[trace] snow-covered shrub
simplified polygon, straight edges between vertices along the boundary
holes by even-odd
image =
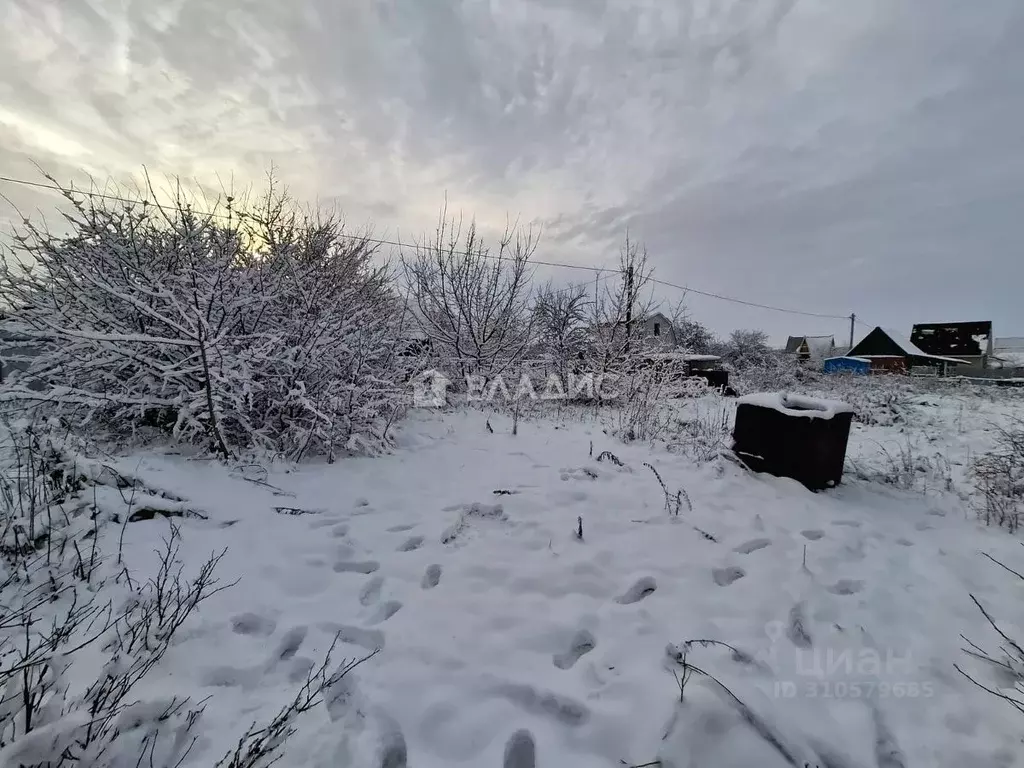
[[[90,467],[77,465],[78,444],[58,421],[7,424],[0,442],[0,525],[4,535],[0,547],[0,764],[44,766],[129,764],[122,748],[130,742],[132,762],[148,750],[135,737],[155,739],[154,728],[167,738],[147,745],[174,764],[190,741],[185,738],[202,709],[179,697],[141,703],[128,696],[159,661],[177,631],[199,603],[216,589],[212,574],[218,558],[211,558],[193,581],[182,578],[174,528],[154,578],[137,585],[125,570],[114,580],[119,565],[99,550],[101,516],[87,496]]]
[[[269,287],[260,303],[263,314],[257,327],[271,342],[245,394],[246,411],[252,415],[251,433],[256,443],[282,451],[292,459],[313,452],[333,457],[339,449],[375,449],[386,439],[388,426],[403,411],[403,358],[398,340],[408,319],[393,289],[394,277],[387,266],[376,264],[378,246],[365,235],[348,235],[338,217],[328,214],[299,212],[286,197],[268,195],[257,209],[247,215],[245,231],[249,242],[265,244],[257,250],[261,280]]]
[[[890,375],[874,376],[840,375],[822,376],[820,383],[833,397],[849,404],[854,408],[854,419],[859,423],[875,426],[890,426],[905,422],[908,418],[912,385],[903,377]]]
[[[399,402],[394,360],[395,328],[401,316],[389,294],[389,273],[371,264],[374,250],[367,238],[347,235],[335,217],[300,214],[286,197],[271,192],[249,213],[220,207],[201,215],[181,196],[168,208],[67,192],[69,234],[57,235],[29,220],[15,239],[21,262],[8,258],[0,268],[0,296],[11,308],[4,328],[30,340],[38,348],[24,372],[12,375],[0,391],[1,400],[21,406],[38,406],[78,427],[101,428],[112,436],[124,437],[157,432],[228,455],[255,448],[298,457],[310,450],[331,454],[337,446],[377,445],[382,441]]]
[[[661,438],[670,423],[671,415],[666,402],[667,386],[670,380],[666,372],[654,367],[643,367],[638,370],[612,375],[610,379],[615,385],[607,389],[608,395],[615,395],[607,401],[612,407],[612,432],[623,441],[653,441]]]
[[[5,533],[0,559],[0,765],[39,768],[92,768],[182,765],[200,738],[205,704],[175,693],[154,695],[150,678],[158,677],[161,660],[208,598],[228,586],[219,584],[215,573],[223,553],[211,555],[189,578],[180,555],[181,535],[174,523],[154,556],[151,574],[140,576],[126,567],[119,552],[103,551],[101,525],[111,521],[93,502],[90,483],[125,484],[127,478],[105,476],[76,453],[80,446],[63,432],[59,423],[28,423],[9,428],[0,445],[0,527]],[[267,725],[247,730],[221,764],[245,768],[272,764],[294,732],[297,718],[323,700],[323,693],[366,658],[334,666],[331,646],[320,665],[313,667],[298,692]],[[129,495],[120,514],[127,525],[134,495]]]
[[[765,333],[757,330],[738,330],[733,332],[728,341],[717,344],[716,354],[720,354],[732,372],[730,383],[734,389],[741,393],[806,389],[813,386],[819,378],[817,371],[770,347]]]
[[[675,418],[670,426],[668,440],[670,448],[683,452],[699,463],[705,463],[714,459],[730,446],[733,424],[733,411],[721,396],[708,396],[694,404],[693,416],[682,415]]]
[[[1007,428],[999,428],[996,449],[977,458],[972,462],[971,471],[979,496],[976,502],[977,516],[988,525],[993,524],[1007,528],[1012,533],[1019,528],[1024,511],[1024,420],[1018,420]]]
[[[901,441],[892,441],[885,443],[877,443],[877,455],[873,458],[848,459],[856,474],[863,479],[894,486],[903,490],[915,490],[926,494],[932,491],[953,492],[952,468],[948,459],[940,453],[928,454],[921,451],[915,442],[908,437]]]
[[[739,329],[732,332],[728,340],[722,346],[721,354],[730,365],[739,370],[763,366],[773,361],[776,356],[775,351],[769,346],[767,334],[761,330]]]

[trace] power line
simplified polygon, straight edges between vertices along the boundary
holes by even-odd
[[[839,320],[848,320],[851,316],[811,312],[786,308],[750,301],[677,284],[652,277],[650,282],[678,290],[741,305],[794,315]],[[94,191],[88,192],[71,188],[67,190],[54,183],[44,183],[0,175],[0,182],[26,186],[63,193],[70,192],[86,196],[127,203],[149,205],[161,210],[175,211],[175,207],[162,205],[145,199],[139,200]],[[609,272],[607,268],[530,259],[531,264],[599,273]],[[420,249],[425,247],[417,244],[372,237],[365,235],[360,238],[379,245],[390,245],[395,247]],[[231,215],[208,211],[208,216],[229,220],[234,216],[245,218],[245,212],[238,212]],[[483,258],[497,260],[501,258],[483,252],[476,254]],[[610,275],[598,279],[607,279]]]
[[[652,282],[687,292],[748,306],[760,308],[784,313],[814,317],[843,320],[849,320],[850,316],[817,313],[778,307],[744,300],[704,291],[653,278]]]

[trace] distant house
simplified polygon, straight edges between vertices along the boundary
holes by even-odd
[[[675,347],[677,342],[675,330],[671,321],[662,312],[655,312],[642,319],[638,318],[633,321],[633,340],[645,343],[649,345],[671,348]],[[599,332],[605,335],[614,324],[618,334],[624,334],[626,325],[624,320],[613,324],[609,323],[598,326]],[[617,337],[624,339],[625,335],[621,335]]]
[[[918,347],[894,330],[877,327],[849,350],[845,357],[867,359],[871,364],[871,372],[907,373],[914,368],[927,368],[943,375],[955,366],[968,364],[964,359],[931,354]]]
[[[914,325],[910,337],[910,342],[923,351],[931,355],[957,358],[963,360],[972,367],[988,368],[994,351],[994,341],[991,321],[926,324]]]
[[[995,339],[992,361],[993,367],[1006,368],[1024,368],[1024,337],[1003,337]]]
[[[640,334],[642,338],[660,345],[671,347],[676,346],[676,334],[672,323],[663,313],[655,312],[644,319],[640,329]]]
[[[836,348],[834,336],[790,336],[786,345],[785,352],[793,355],[800,360],[820,362],[834,354]]]

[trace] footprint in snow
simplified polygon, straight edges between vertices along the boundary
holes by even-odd
[[[863,589],[863,582],[857,580],[841,579],[831,586],[826,587],[827,591],[833,594],[846,596],[855,594]]]
[[[232,627],[232,631],[236,634],[247,636],[252,636],[265,637],[273,634],[276,628],[276,622],[274,619],[254,613],[249,612],[234,616],[231,620]]]
[[[494,692],[532,715],[547,717],[562,725],[576,727],[584,724],[589,720],[591,713],[587,706],[567,696],[537,688],[531,685],[515,683],[506,683],[498,686]]]
[[[320,517],[322,518],[315,519],[309,523],[309,527],[314,530],[317,530],[338,525],[342,521],[338,518],[332,517]]]
[[[744,543],[736,547],[734,551],[741,554],[748,554],[767,547],[771,544],[771,540],[766,538],[759,538]]]
[[[593,650],[596,646],[596,640],[592,634],[586,630],[580,630],[573,637],[568,650],[564,652],[556,654],[553,658],[553,663],[557,668],[565,670],[572,668],[578,661],[583,656]]]
[[[379,762],[380,768],[406,768],[408,764],[408,750],[405,738],[397,723],[389,718],[381,738],[380,758]]]
[[[824,531],[816,529],[809,529],[801,532],[804,537],[809,540],[816,541],[821,539],[825,536]]]
[[[421,582],[421,587],[424,589],[431,589],[435,587],[439,584],[441,578],[442,570],[441,566],[437,564],[432,564],[427,567]]]
[[[263,677],[260,670],[246,669],[227,666],[205,669],[200,675],[200,684],[204,686],[229,688],[234,687],[247,688],[256,684],[256,681]]]
[[[398,547],[396,551],[403,552],[407,552],[416,550],[423,544],[425,536],[416,535],[409,538]]]
[[[304,641],[307,634],[307,627],[303,626],[296,626],[286,632],[270,662],[270,666],[280,661],[288,661],[294,657]]]
[[[369,574],[378,570],[380,566],[378,561],[339,561],[334,564],[333,569],[336,573],[342,573],[351,572],[365,574]]]
[[[371,625],[375,625],[383,623],[393,616],[403,607],[402,603],[396,600],[391,600],[381,605],[367,623]]]
[[[654,593],[657,587],[656,581],[653,577],[647,576],[639,579],[620,596],[615,600],[620,604],[626,605],[636,603]]]
[[[803,604],[798,602],[790,609],[788,624],[786,630],[786,635],[794,645],[803,648],[808,648],[812,647],[812,639],[806,627],[806,621]]]
[[[369,579],[360,590],[359,599],[361,605],[366,606],[376,603],[379,599],[384,580],[383,576],[377,575]]]
[[[387,528],[388,532],[396,533],[409,531],[416,526],[412,524],[401,524]]]
[[[832,522],[832,525],[846,527],[858,528],[862,527],[862,523],[858,521],[852,520],[840,520]]]
[[[349,531],[349,524],[342,523],[335,526],[331,529],[331,535],[336,538],[342,538],[348,535]]]
[[[327,712],[331,722],[338,722],[352,709],[354,704],[360,701],[360,694],[356,675],[349,673],[334,681],[324,692],[324,700]]]
[[[528,730],[523,729],[515,732],[508,740],[505,746],[502,768],[536,768],[536,750],[534,738]]]
[[[746,575],[743,569],[736,566],[730,566],[723,568],[716,568],[712,570],[713,579],[718,586],[728,586]]]
[[[902,546],[909,547],[914,545],[913,542],[905,538],[900,538],[896,540],[897,544]]]
[[[341,642],[357,646],[369,651],[385,648],[385,637],[382,631],[374,629],[368,629],[346,625],[342,625],[331,622],[324,622],[319,625],[321,629],[336,635]]]

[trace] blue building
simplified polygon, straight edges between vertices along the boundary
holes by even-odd
[[[832,357],[824,359],[824,365],[823,369],[825,373],[847,373],[867,375],[871,370],[871,361],[865,358],[839,356],[841,357]]]

